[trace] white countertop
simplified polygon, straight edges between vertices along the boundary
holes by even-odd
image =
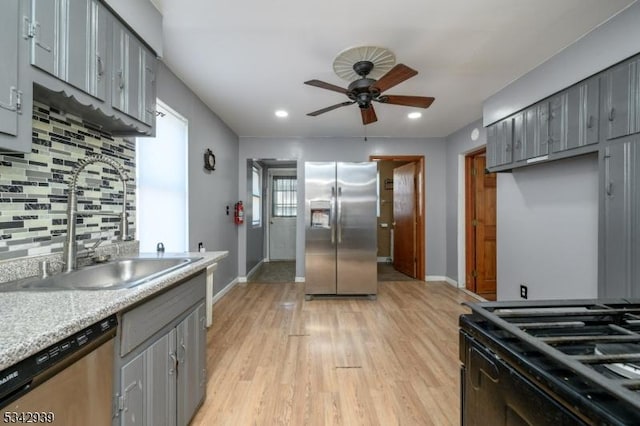
[[[0,316],[2,323],[0,330],[0,371],[110,315],[124,310],[128,307],[168,287],[182,279],[204,270],[228,255],[227,251],[195,252],[182,254],[185,256],[202,258],[176,270],[133,288],[113,290],[90,290],[28,291],[0,292]]]

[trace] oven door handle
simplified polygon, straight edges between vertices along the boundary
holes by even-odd
[[[469,350],[469,371],[471,384],[475,390],[479,390],[482,385],[481,373],[496,384],[499,380],[499,370],[495,363],[482,351],[472,346]]]

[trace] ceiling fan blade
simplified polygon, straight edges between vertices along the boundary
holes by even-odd
[[[361,112],[363,125],[366,125],[377,121],[377,117],[373,105],[369,105],[369,107],[367,108],[361,108]]]
[[[329,90],[330,90],[344,94],[347,94],[347,89],[342,88],[338,86],[318,80],[310,80],[303,83],[305,84]]]
[[[312,116],[316,116],[333,110],[341,107],[353,104],[354,102],[350,101],[346,101],[341,103],[324,108],[307,114],[305,115]]]
[[[418,74],[418,72],[407,66],[403,64],[398,64],[392,68],[392,69],[373,84],[373,87],[377,88],[379,92],[383,92],[396,85]]]
[[[428,108],[432,104],[435,99],[434,97],[407,96],[398,95],[383,95],[376,100],[381,103],[399,105],[422,108]]]

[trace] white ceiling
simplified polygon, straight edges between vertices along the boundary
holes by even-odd
[[[443,137],[480,117],[483,100],[558,52],[634,1],[630,0],[399,0],[392,1],[336,0],[313,1],[297,0],[156,0],[163,15],[164,41],[164,61],[189,87],[240,136],[279,137],[337,137],[362,136],[364,131],[359,110],[355,104],[315,117],[307,117],[306,113],[347,100],[345,95],[303,84],[305,80],[316,79],[344,87],[348,84],[334,74],[332,67],[335,56],[344,49],[362,45],[384,46],[395,53],[397,61],[418,70],[418,75],[389,90],[386,94],[432,96],[437,99],[419,120],[408,120],[407,115],[413,108],[375,103],[378,121],[366,127],[367,136],[402,137]],[[287,109],[289,117],[279,120],[274,114],[275,109]]]

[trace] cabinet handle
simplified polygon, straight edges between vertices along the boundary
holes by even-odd
[[[606,187],[606,193],[609,197],[610,196],[613,194],[613,183],[611,182],[609,182]]]
[[[510,152],[512,148],[511,145],[507,145],[505,149],[506,149],[506,152]]]
[[[169,375],[171,375],[175,372],[175,368],[178,362],[175,353],[170,353],[171,362],[172,362],[171,366],[169,370]]]
[[[104,69],[103,62],[100,55],[98,53],[97,55],[98,75],[100,77],[102,77],[104,74]]]
[[[52,52],[52,48],[42,43],[39,38],[40,32],[40,25],[37,21],[34,26],[35,28],[34,34],[34,38],[36,45],[48,52]]]
[[[18,91],[17,91],[16,87],[11,86],[9,89],[9,100],[8,104],[6,104],[2,102],[0,102],[0,108],[11,111],[18,111],[19,100],[14,105],[14,92],[17,96],[18,95]]]
[[[591,129],[593,126],[593,119],[594,119],[593,115],[590,115],[587,123],[587,129]]]
[[[118,71],[119,83],[119,87],[122,91],[125,87],[125,84],[123,76],[123,71],[121,70],[122,71]]]
[[[519,140],[517,140],[515,144],[515,148],[518,149],[519,149],[521,145],[521,141]]]
[[[616,108],[612,107],[609,114],[609,121],[614,121],[615,117],[615,109]]]

